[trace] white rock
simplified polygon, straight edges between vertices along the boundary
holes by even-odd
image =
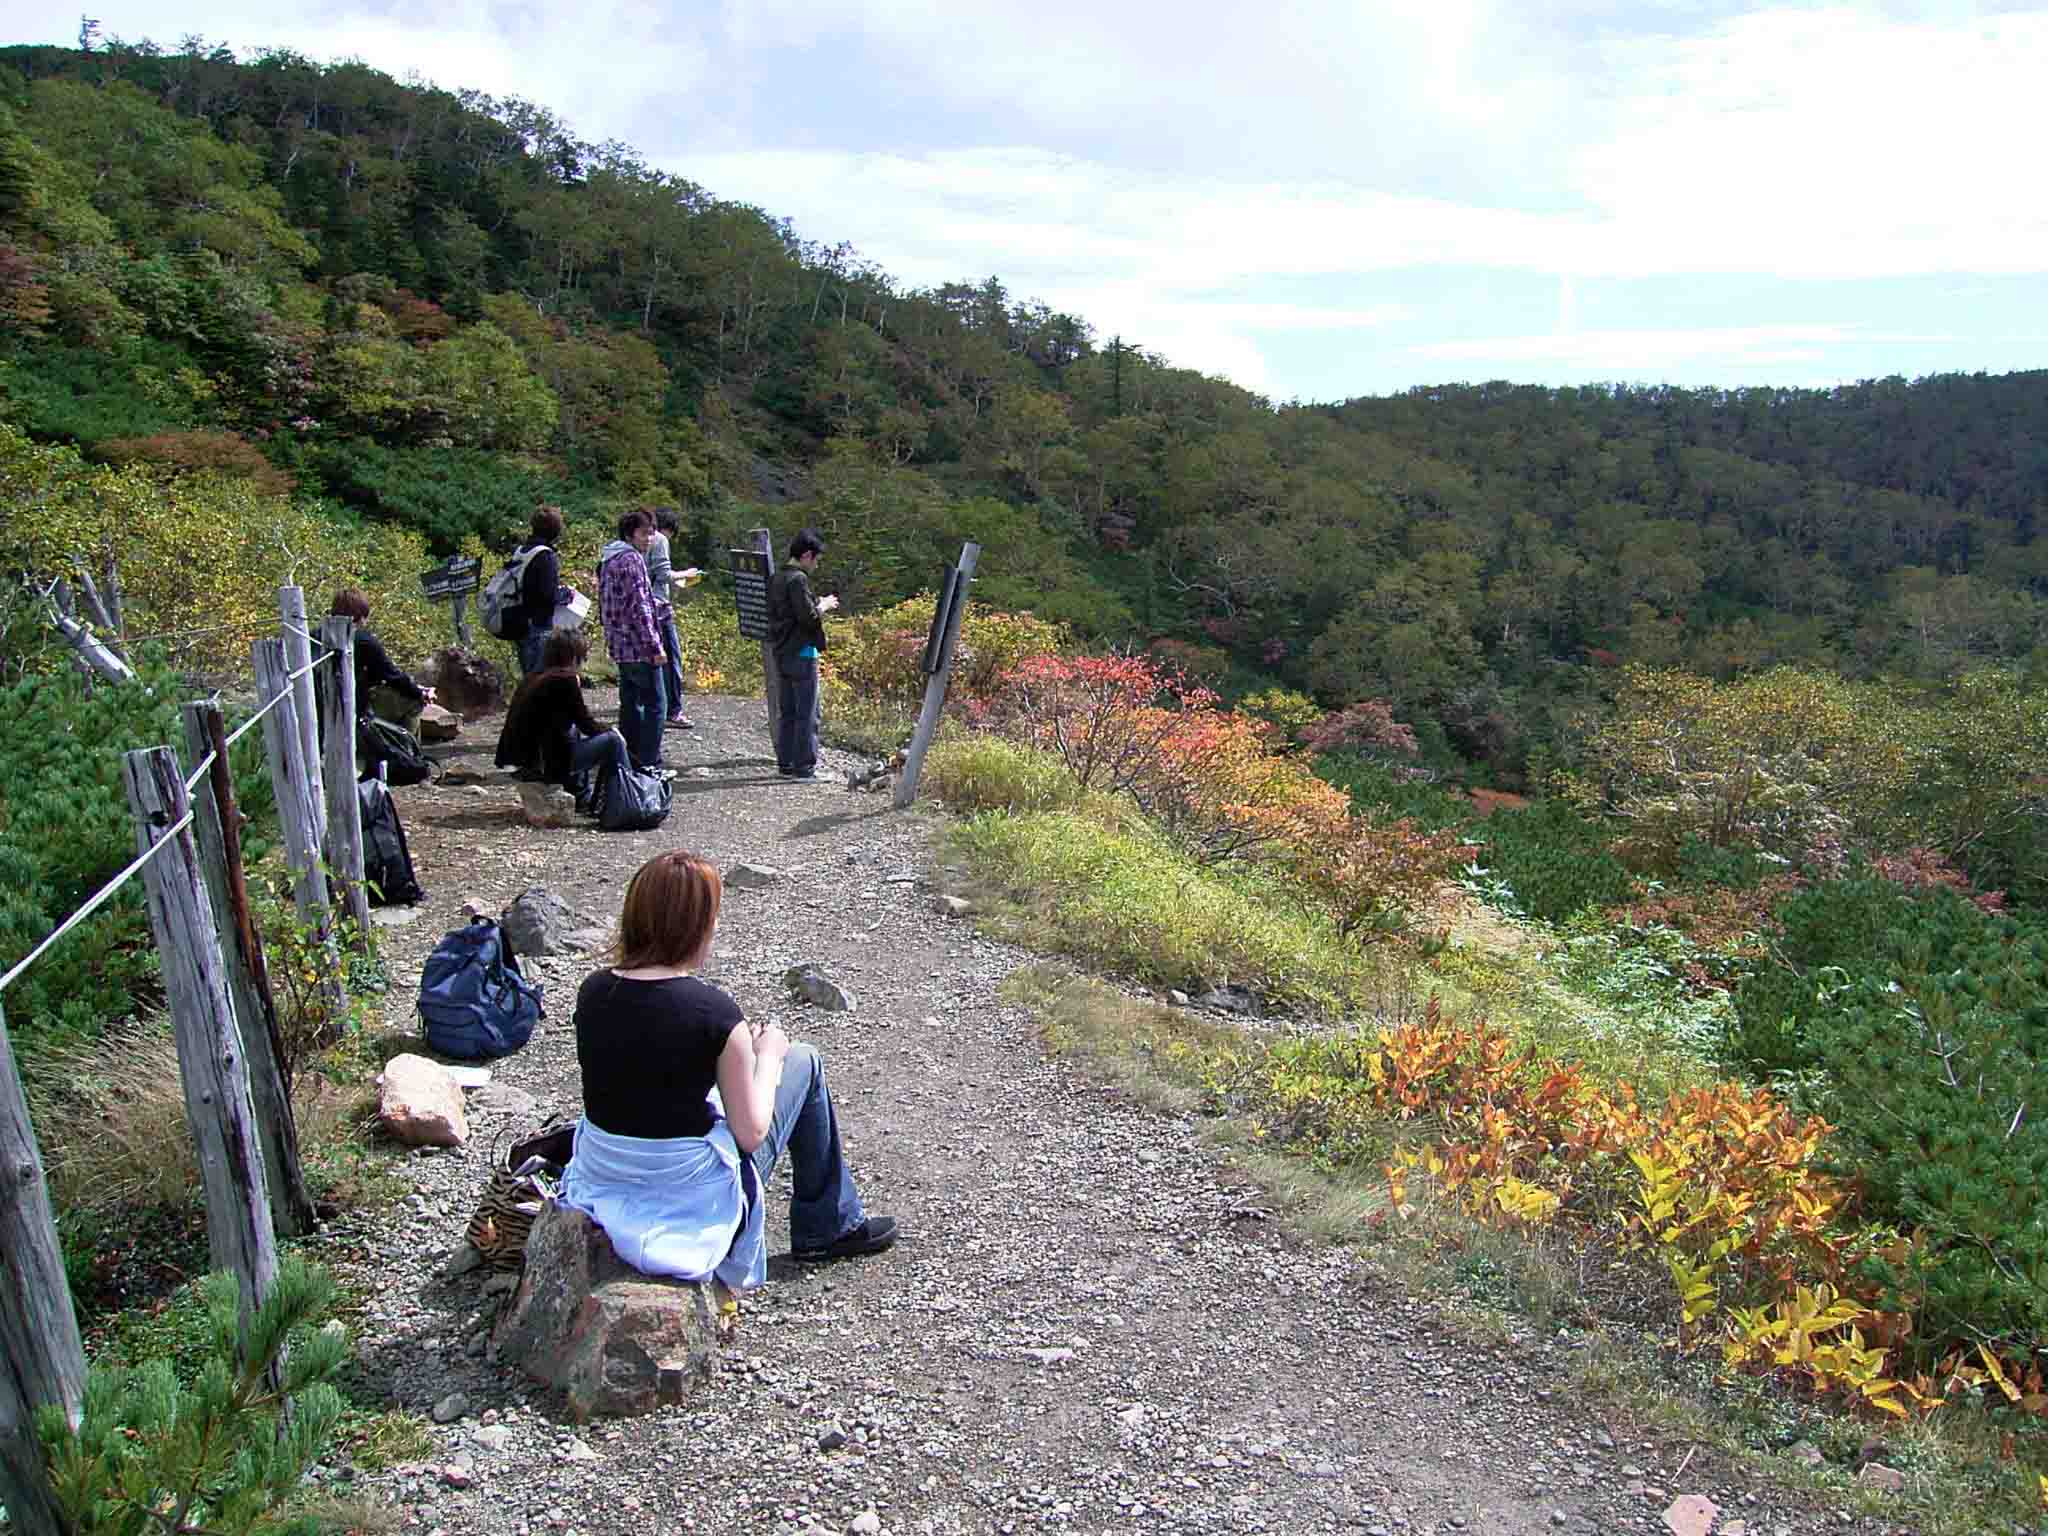
[[[869,1509],[854,1517],[847,1529],[857,1536],[878,1536],[883,1530],[883,1524],[877,1512]]]
[[[781,883],[784,878],[783,873],[779,868],[742,862],[732,866],[725,875],[724,882],[727,886],[737,889],[765,889]]]
[[[445,1067],[423,1056],[407,1053],[388,1060],[379,1079],[379,1121],[387,1132],[404,1145],[460,1147],[468,1138],[468,1128],[462,1102],[462,1089]]]

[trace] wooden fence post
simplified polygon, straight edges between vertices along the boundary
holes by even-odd
[[[771,751],[780,758],[779,732],[780,702],[780,671],[772,642],[765,639],[762,644],[767,720]],[[765,558],[771,584],[777,569],[771,529],[755,528],[749,533],[753,549]]]
[[[60,1407],[74,1427],[79,1421],[87,1369],[40,1157],[5,1026],[4,1011],[0,1011],[0,1497],[19,1536],[63,1536],[64,1528],[50,1493],[43,1453],[35,1429],[36,1411],[45,1404]]]
[[[900,809],[912,804],[923,760],[939,725],[959,631],[967,605],[970,585],[978,560],[979,544],[966,542],[959,561],[955,599],[948,613],[935,614],[935,623],[944,625],[936,665],[928,682],[921,711],[893,796],[893,807]]]
[[[308,624],[303,590],[294,584],[279,588],[278,601],[287,673],[300,673],[293,683],[300,753],[314,811],[318,846],[325,841],[326,831],[315,685],[312,674],[302,671],[312,660],[311,630]]]
[[[232,1012],[225,964],[189,826],[175,831],[189,805],[176,754],[166,747],[125,752],[122,773],[137,826],[137,853],[160,841],[165,844],[143,868],[151,924],[176,1035],[187,1115],[196,1141],[208,1219],[211,1265],[234,1271],[239,1284],[244,1326],[275,1281],[277,1262],[261,1142],[257,1133],[248,1073]]]
[[[316,671],[324,742],[323,777],[326,798],[325,843],[328,870],[354,927],[354,946],[366,957],[371,953],[370,914],[365,878],[363,838],[357,785],[355,676],[352,663],[355,622],[346,616],[323,619],[319,637],[334,655]]]
[[[295,717],[296,700],[285,681],[288,671],[282,639],[270,638],[255,641],[251,654],[261,708],[277,701],[263,719],[265,744],[287,861],[294,878],[295,909],[300,924],[333,954],[332,913],[321,855],[320,833],[314,811],[316,800],[299,757],[302,742]],[[336,964],[328,966],[322,993],[336,1012],[344,1002]]]
[[[246,1061],[263,1149],[273,1226],[284,1235],[305,1235],[316,1229],[317,1219],[303,1173],[290,1097],[287,1056],[266,971],[264,952],[250,906],[242,866],[239,814],[229,762],[222,711],[212,700],[186,703],[181,710],[189,761],[198,763],[211,751],[215,757],[209,774],[200,780],[193,799],[194,823],[210,905],[228,965],[230,995]]]

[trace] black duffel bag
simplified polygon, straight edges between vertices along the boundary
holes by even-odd
[[[372,714],[364,714],[358,719],[357,744],[359,779],[377,777],[381,765],[384,781],[393,786],[407,786],[425,782],[431,775],[431,765],[417,737],[404,727]]]
[[[638,831],[659,827],[668,817],[672,803],[672,785],[657,774],[607,768],[603,773],[597,809],[599,828],[605,831]]]

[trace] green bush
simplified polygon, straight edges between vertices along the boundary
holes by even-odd
[[[1422,829],[1433,831],[1462,825],[1473,817],[1473,803],[1460,794],[1435,782],[1409,778],[1388,763],[1351,750],[1319,754],[1313,763],[1316,775],[1350,796],[1354,810],[1386,809],[1394,816],[1411,819]]]
[[[1860,877],[1811,887],[1784,903],[1778,963],[1749,978],[1738,990],[1733,1048],[1748,1062],[1801,1072],[1808,1106],[1838,1127],[1829,1147],[1832,1171],[1861,1188],[1866,1215],[1908,1231],[1915,1241],[1904,1254],[1867,1260],[1863,1272],[1890,1307],[1914,1311],[1923,1354],[1973,1337],[2027,1351],[2048,1335],[2048,1120],[2037,1112],[2048,1099],[2048,930],[2036,922],[1986,913],[1946,888],[1910,891],[1882,879]]]
[[[962,813],[992,810],[1017,812],[1067,810],[1078,804],[1084,794],[1059,757],[976,731],[943,738],[932,745],[923,766],[920,785]]]
[[[163,666],[145,660],[134,685],[91,685],[73,670],[26,677],[0,691],[0,971],[12,966],[136,855],[135,829],[122,780],[122,755],[126,750],[171,744],[183,754],[178,705],[190,692]],[[33,1071],[36,1036],[47,1031],[89,1036],[133,1011],[155,991],[156,967],[139,877],[22,976],[5,995],[8,1025],[19,1041],[26,1070]],[[258,732],[236,745],[236,793],[245,814],[261,819],[273,808]],[[252,839],[244,842],[250,858],[260,857],[262,846]]]
[[[1548,922],[1563,922],[1588,907],[1603,908],[1627,902],[1636,892],[1635,878],[1611,849],[1607,830],[1560,800],[1548,800],[1524,810],[1497,812],[1470,830],[1471,840],[1486,846],[1482,861],[1492,877],[1510,887],[1523,914]]]
[[[204,398],[211,389],[197,372],[192,358],[179,347],[156,340],[130,340],[106,351],[53,345],[18,347],[0,355],[0,414],[35,438],[91,444],[114,438],[142,437],[189,428],[208,419]]]
[[[399,524],[423,535],[437,555],[452,554],[466,537],[475,536],[494,549],[507,549],[525,534],[534,508],[543,501],[560,506],[571,523],[586,520],[609,522],[616,508],[596,495],[594,487],[540,465],[498,453],[466,448],[392,447],[367,439],[323,441],[295,450],[281,443],[278,456],[318,490],[367,517]]]

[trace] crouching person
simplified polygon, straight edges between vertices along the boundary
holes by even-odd
[[[579,989],[574,1019],[584,1107],[562,1198],[599,1224],[622,1260],[645,1273],[697,1280],[713,1277],[734,1291],[758,1286],[766,1278],[762,1191],[785,1151],[792,1163],[791,1256],[800,1261],[824,1261],[880,1252],[898,1236],[894,1218],[866,1215],[843,1158],[835,1113],[815,1048],[790,1042],[777,1025],[749,1026],[733,998],[694,975],[709,957],[722,897],[721,876],[698,854],[672,850],[639,869],[625,893],[615,965],[592,974]]]
[[[541,669],[526,676],[511,700],[495,755],[496,765],[573,791],[600,780],[607,769],[624,770],[628,763],[626,743],[617,730],[601,726],[590,712],[584,696],[581,668],[588,656],[588,643],[577,630],[556,630],[548,635],[541,654]]]

